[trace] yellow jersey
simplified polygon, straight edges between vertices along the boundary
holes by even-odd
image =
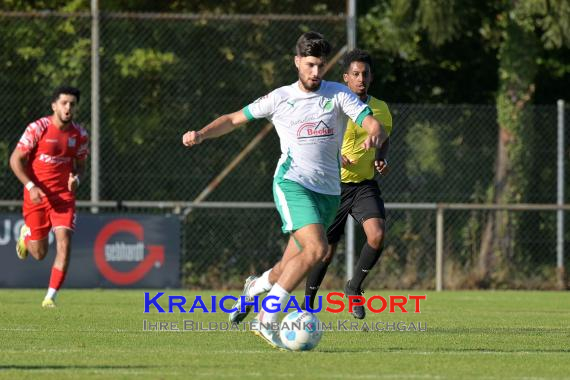
[[[346,166],[341,169],[341,182],[346,183],[350,182],[357,183],[373,178],[375,174],[374,164],[376,149],[373,148],[366,151],[362,146],[368,135],[365,129],[359,126],[349,119],[343,141],[341,153],[354,163]],[[392,130],[392,117],[386,103],[369,95],[366,102],[373,112],[373,115],[385,129],[389,137]]]

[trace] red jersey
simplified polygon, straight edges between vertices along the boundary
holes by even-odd
[[[52,123],[52,117],[44,117],[29,124],[18,143],[17,148],[26,153],[28,157],[28,171],[32,181],[44,191],[48,197],[56,195],[65,200],[75,199],[73,195],[68,189],[69,174],[73,171],[73,159],[85,159],[88,154],[88,134],[79,124],[71,123],[67,130],[61,130]]]

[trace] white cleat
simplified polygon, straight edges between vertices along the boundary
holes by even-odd
[[[229,321],[232,323],[241,323],[245,319],[252,309],[252,305],[246,305],[242,312],[241,303],[242,296],[246,297],[246,301],[249,302],[253,301],[253,297],[248,296],[249,290],[250,288],[258,277],[256,276],[250,276],[246,279],[243,290],[241,295],[236,302],[232,307],[237,310],[229,314]]]
[[[264,326],[265,324],[260,322],[260,321],[257,317],[252,320],[251,328],[254,334],[262,339],[273,348],[282,351],[292,351],[284,345],[281,340],[279,334],[279,330],[272,329],[268,329]]]

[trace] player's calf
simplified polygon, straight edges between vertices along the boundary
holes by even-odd
[[[48,241],[48,238],[36,241],[29,240],[27,244],[28,251],[36,260],[41,261],[46,257],[49,249]]]

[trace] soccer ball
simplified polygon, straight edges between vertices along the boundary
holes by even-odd
[[[306,351],[311,350],[316,347],[321,339],[323,332],[318,318],[313,314],[306,311],[294,311],[285,316],[280,326],[280,337],[283,344],[292,351]]]

